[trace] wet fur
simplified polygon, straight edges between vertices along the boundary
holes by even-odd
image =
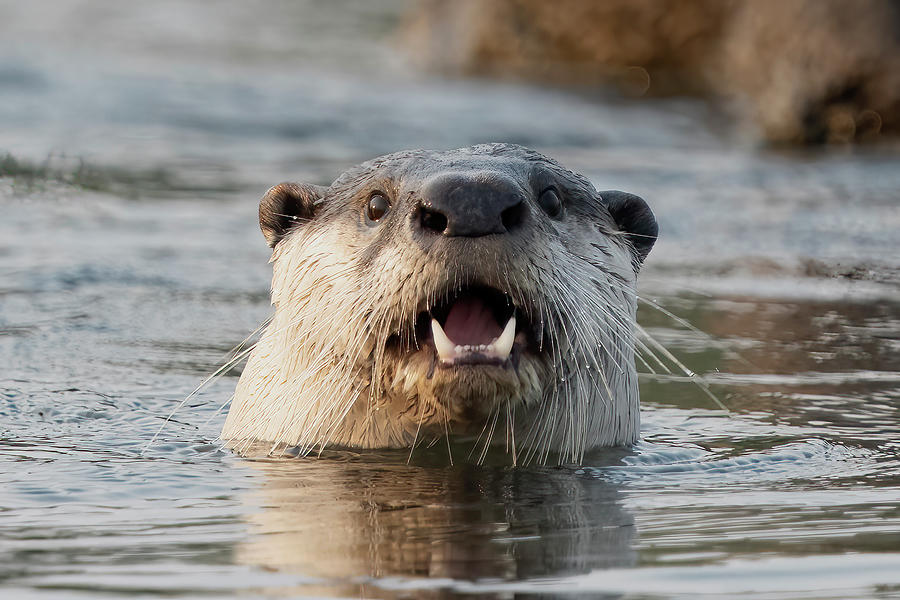
[[[516,461],[579,460],[588,448],[634,443],[639,433],[639,407],[634,355],[636,297],[634,287],[641,256],[589,182],[538,153],[517,146],[494,144],[442,153],[406,152],[382,157],[348,171],[316,200],[314,217],[292,229],[274,246],[272,293],[275,315],[253,350],[238,385],[222,435],[240,452],[263,440],[270,450],[296,445],[303,453],[327,446],[402,448],[435,441],[451,433],[477,438],[482,451],[501,443]],[[533,185],[533,177],[549,177],[563,189],[566,213],[560,222],[545,218],[534,203],[529,203],[531,224],[524,235],[421,241],[407,233],[416,183],[440,168],[499,170]],[[473,369],[458,377],[454,369],[434,369],[432,350],[417,347],[415,317],[460,287],[473,284],[488,285],[506,291],[534,323],[541,325],[544,348],[538,355],[524,353],[515,369]],[[396,197],[392,218],[376,228],[367,227],[360,217],[368,195],[379,188]]]

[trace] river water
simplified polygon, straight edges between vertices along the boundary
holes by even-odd
[[[704,104],[686,100],[625,101],[511,83],[446,80],[408,73],[393,33],[405,2],[243,2],[75,0],[33,3],[0,1],[0,270],[0,594],[3,598],[452,597],[628,598],[900,598],[900,152],[894,147],[782,152],[757,149]],[[698,376],[688,377],[671,361],[641,363],[643,438],[635,447],[598,452],[579,466],[450,465],[445,451],[328,453],[317,459],[246,460],[221,449],[217,436],[239,368],[201,388],[150,443],[168,414],[269,315],[267,249],[256,225],[256,202],[268,185],[287,179],[326,183],[352,163],[406,147],[459,147],[486,140],[531,145],[590,177],[599,188],[620,188],[645,196],[657,214],[662,234],[642,273],[640,322],[649,334]]]

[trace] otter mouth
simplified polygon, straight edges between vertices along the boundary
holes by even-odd
[[[443,301],[420,314],[417,320],[424,334],[421,339],[429,340],[433,346],[437,365],[444,367],[475,365],[515,366],[520,354],[527,342],[527,320],[508,295],[497,289],[486,287],[473,287],[460,290]]]

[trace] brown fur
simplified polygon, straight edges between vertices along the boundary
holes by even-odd
[[[411,18],[405,33],[413,57],[429,67],[447,72],[493,76],[510,76],[577,85],[613,84],[631,95],[697,94],[728,99],[740,118],[751,124],[762,138],[774,143],[849,142],[900,134],[900,4],[895,0],[603,0],[561,0],[553,3],[542,0],[463,0],[448,2],[425,1]]]

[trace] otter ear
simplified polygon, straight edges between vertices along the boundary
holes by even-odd
[[[625,232],[632,244],[639,262],[643,262],[653,246],[658,236],[658,225],[652,211],[643,199],[635,195],[619,191],[610,190],[599,192],[600,199],[607,207],[614,220],[621,230]]]
[[[259,209],[259,221],[262,232],[270,247],[274,247],[292,228],[311,219],[315,214],[317,201],[324,196],[324,188],[315,185],[292,183],[279,184],[269,189],[260,202]]]

